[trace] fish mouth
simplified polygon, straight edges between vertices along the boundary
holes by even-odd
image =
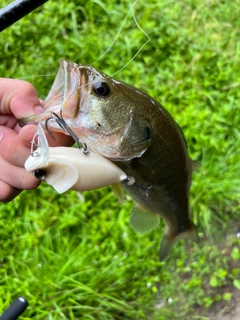
[[[49,118],[52,118],[53,113],[59,117],[61,112],[63,118],[67,120],[71,126],[77,117],[82,106],[87,103],[89,95],[91,94],[92,84],[97,80],[98,76],[94,68],[70,62],[63,59],[60,62],[60,67],[54,81],[50,91],[48,95],[41,105],[45,109],[43,113],[38,114],[25,118],[19,119],[18,123],[20,127],[22,127],[28,124],[39,124],[45,125]],[[62,128],[54,121],[49,121],[48,128],[53,131],[62,131]]]
[[[50,116],[51,118],[51,113],[49,112],[44,112],[42,113],[25,118],[22,118],[18,120],[18,125],[21,127],[23,127],[29,124],[39,124],[37,123],[45,124],[45,122]]]

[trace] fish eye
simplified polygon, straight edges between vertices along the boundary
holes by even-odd
[[[110,93],[110,89],[107,83],[105,82],[97,82],[93,84],[93,90],[98,96],[105,97],[109,95]]]
[[[150,128],[149,127],[145,127],[143,131],[143,134],[146,140],[150,140],[151,137],[150,132]]]
[[[41,169],[39,169],[35,171],[34,170],[33,174],[37,179],[44,180],[46,174],[45,170]]]

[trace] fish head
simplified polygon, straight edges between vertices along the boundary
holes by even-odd
[[[139,113],[139,106],[144,95],[135,88],[116,80],[92,67],[61,60],[59,70],[52,87],[46,99],[42,105],[44,109],[43,113],[25,119],[21,119],[20,124],[35,123],[45,124],[48,118],[47,127],[51,132],[60,131],[63,129],[51,116],[53,112],[61,116],[64,121],[76,135],[80,141],[87,144],[88,149],[112,160],[127,160],[135,157],[139,157],[146,151],[150,144],[149,125],[148,120]]]

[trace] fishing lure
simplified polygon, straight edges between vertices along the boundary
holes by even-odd
[[[39,123],[37,131],[32,140],[31,145],[31,153],[25,164],[25,169],[33,174],[37,178],[44,181],[55,189],[58,193],[62,193],[70,189],[73,190],[80,191],[91,190],[118,183],[124,180],[128,180],[127,175],[111,161],[93,152],[89,152],[86,147],[82,148],[60,147],[49,147],[44,131],[41,125]]]

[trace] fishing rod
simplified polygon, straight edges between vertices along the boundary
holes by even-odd
[[[4,30],[37,8],[48,1],[49,0],[16,0],[0,10],[0,32]]]
[[[0,317],[0,320],[16,320],[24,311],[27,308],[28,304],[27,300],[25,298],[21,297],[19,297],[11,303],[11,304],[4,312]]]

